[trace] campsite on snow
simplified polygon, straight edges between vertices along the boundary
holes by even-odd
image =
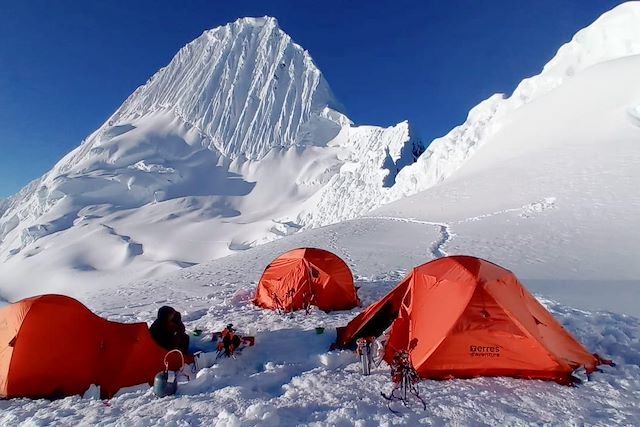
[[[130,95],[110,117],[46,173],[0,203],[0,425],[220,425],[640,425],[640,41],[640,1],[618,5],[575,34],[535,76],[523,79],[510,95],[491,95],[470,110],[465,121],[440,138],[423,141],[408,120],[389,127],[354,124],[309,53],[291,38],[274,17],[242,18],[200,34]]]

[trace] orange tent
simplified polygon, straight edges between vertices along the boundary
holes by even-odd
[[[312,304],[325,311],[344,310],[356,307],[359,303],[351,271],[344,261],[334,254],[321,249],[307,248],[303,248],[290,251],[278,257],[267,266],[259,282],[254,303],[259,306],[271,309],[279,309],[286,312],[306,308]]]
[[[438,259],[415,268],[398,286],[355,318],[345,327],[338,330],[337,347],[349,347],[358,337],[379,336],[391,325],[385,349],[385,361],[390,362],[397,351],[408,350],[414,367],[421,377],[434,379],[463,378],[482,376],[506,376],[552,380],[562,383],[568,383],[573,370],[581,366],[591,373],[601,361],[598,356],[590,354],[521,284],[511,272],[487,261],[467,256],[453,256]]]
[[[145,383],[152,383],[156,373],[164,369],[163,359],[167,351],[157,345],[151,337],[146,323],[124,324],[108,321],[96,315],[75,299],[59,295],[43,295],[22,300],[0,309],[0,397],[55,398],[84,393],[92,384],[100,385],[102,398],[112,397],[120,388]],[[180,362],[173,359],[171,369],[177,368]]]

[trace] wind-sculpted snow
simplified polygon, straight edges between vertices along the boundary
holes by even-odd
[[[233,23],[208,31],[180,50],[170,63],[128,98],[120,109],[109,119],[108,124],[127,122],[158,110],[171,110],[179,117],[199,130],[211,145],[227,157],[245,156],[251,159],[261,159],[272,147],[287,147],[302,143],[322,145],[339,131],[339,125],[318,116],[327,107],[334,108],[338,106],[324,78],[307,53],[279,28],[275,18],[243,18]],[[326,127],[324,139],[318,140],[315,133],[305,140],[305,133],[313,126]]]
[[[576,33],[571,41],[561,46],[554,58],[545,65],[543,71],[538,75],[522,81],[509,99],[510,107],[515,108],[545,94],[582,71],[596,64],[619,58],[640,54],[640,2],[628,2],[617,7],[611,11],[605,13],[592,24]]]
[[[181,311],[188,331],[200,328],[207,332],[218,331],[231,321],[242,334],[256,336],[256,346],[245,349],[236,359],[221,358],[214,366],[201,370],[193,381],[180,383],[176,396],[159,399],[146,384],[124,390],[111,400],[103,401],[89,393],[53,401],[16,399],[0,402],[0,424],[75,425],[231,425],[254,426],[305,425],[515,425],[637,425],[640,420],[640,323],[639,318],[605,311],[583,311],[538,295],[543,305],[579,340],[590,350],[616,361],[616,367],[604,366],[584,383],[571,387],[549,382],[508,378],[455,379],[444,381],[422,380],[416,386],[427,403],[426,409],[412,401],[405,407],[398,403],[393,406],[399,413],[392,414],[380,392],[389,393],[393,386],[389,366],[384,362],[373,368],[370,376],[362,376],[355,351],[328,351],[335,338],[335,327],[343,326],[363,309],[326,313],[315,309],[285,314],[259,308],[251,302],[262,268],[281,252],[302,243],[331,248],[353,267],[363,305],[367,306],[380,298],[397,284],[416,260],[430,258],[428,253],[417,255],[421,247],[398,245],[383,258],[370,257],[372,253],[382,253],[375,231],[391,230],[388,236],[430,236],[430,224],[372,219],[358,219],[292,236],[293,243],[285,239],[173,274],[162,279],[137,282],[106,292],[99,292],[85,300],[89,307],[110,320],[125,322],[152,321],[159,307],[168,304]],[[394,246],[393,237],[379,243]],[[324,326],[324,333],[316,334],[314,328]]]
[[[419,139],[410,134],[407,122],[388,129],[371,126],[355,127],[338,108],[327,83],[309,55],[278,27],[274,18],[246,18],[207,32],[180,50],[172,61],[129,97],[107,122],[61,160],[51,171],[10,200],[2,202],[0,218],[0,270],[13,278],[1,291],[13,298],[44,291],[67,291],[84,283],[99,285],[162,274],[174,269],[234,253],[307,228],[348,219],[376,206],[381,198],[369,197],[392,185],[399,170],[415,161],[423,149]],[[115,238],[109,230],[115,230],[140,245],[131,252],[128,240]],[[360,193],[360,198],[344,198],[346,191]]]
[[[41,183],[41,178],[33,181],[21,190],[19,193],[0,202],[0,248],[5,237],[9,233],[19,225],[21,220],[28,216],[28,212],[42,212],[43,208],[40,204],[45,202],[39,198],[33,196]],[[27,206],[23,206],[27,200]]]
[[[540,74],[523,80],[509,97],[499,94],[494,95],[472,109],[466,121],[443,137],[432,141],[427,150],[415,164],[402,170],[397,177],[397,184],[385,201],[394,200],[429,188],[449,177],[465,163],[491,136],[509,118],[509,114],[524,105],[543,96],[584,70],[594,65],[616,59],[640,54],[640,2],[627,2],[604,14],[592,24],[576,33],[572,40],[562,46],[554,57],[544,67]],[[629,109],[629,115],[634,118],[633,109]]]
[[[640,59],[637,38],[639,3],[622,5],[576,36],[539,75],[521,86],[510,99],[494,96],[473,109],[465,123],[437,141],[411,166],[423,147],[406,122],[386,129],[351,125],[346,117],[328,106],[313,115],[294,144],[268,149],[259,160],[223,154],[222,148],[242,149],[242,141],[221,148],[186,115],[144,97],[121,109],[134,115],[102,127],[47,174],[0,204],[0,304],[36,293],[59,292],[79,296],[91,309],[109,319],[123,322],[152,321],[160,305],[172,305],[182,312],[188,330],[218,331],[231,321],[241,332],[256,336],[256,344],[236,359],[226,359],[199,372],[196,379],[180,387],[176,397],[157,399],[147,385],[126,390],[107,402],[88,394],[53,401],[19,399],[0,401],[0,425],[388,425],[640,425],[640,348],[639,293],[640,143]],[[428,407],[409,405],[392,414],[380,394],[391,390],[390,369],[384,362],[363,378],[352,351],[327,351],[338,326],[343,326],[362,310],[281,314],[256,307],[250,302],[262,270],[278,255],[296,247],[322,247],[339,255],[352,269],[364,307],[386,294],[414,267],[446,254],[467,254],[484,258],[513,271],[555,317],[590,350],[617,362],[574,388],[548,382],[498,378],[420,382],[417,386]],[[253,25],[259,35],[269,20],[242,20],[228,29]],[[365,216],[349,220],[387,202],[428,187],[425,191],[383,206]]]
[[[412,134],[408,122],[404,122],[392,127],[384,129],[372,126],[364,126],[347,128],[345,134],[338,137],[336,141],[344,150],[346,157],[342,157],[343,163],[340,169],[325,186],[304,204],[294,221],[309,229],[357,217],[378,207],[386,197],[390,186],[394,184],[397,175],[404,167],[413,163],[424,150],[420,139]]]
[[[490,136],[494,127],[498,124],[494,119],[498,110],[504,101],[503,95],[494,95],[471,110],[465,123],[455,128],[445,136],[434,140],[414,164],[400,171],[396,179],[396,184],[386,196],[385,202],[416,193],[443,181],[461,167]]]
[[[613,138],[616,142],[631,140],[627,133],[638,128],[637,64],[632,55],[640,53],[640,3],[624,4],[602,17],[563,46],[539,75],[523,81],[509,98],[496,94],[472,109],[464,123],[425,148],[406,121],[388,128],[354,125],[340,110],[324,78],[308,54],[278,27],[274,18],[246,18],[205,33],[179,51],[173,60],[130,96],[111,118],[44,176],[23,189],[19,194],[0,203],[0,275],[11,278],[0,292],[11,299],[49,290],[71,292],[82,284],[111,285],[138,278],[156,276],[190,265],[241,251],[304,230],[362,216],[386,204],[466,175],[482,182],[497,171],[509,169],[486,188],[521,182],[520,194],[493,193],[477,202],[478,211],[463,217],[477,217],[542,200],[594,162],[610,176],[635,153],[625,144],[626,158],[601,158],[600,152]],[[510,161],[542,148],[537,157],[544,170],[533,175],[529,166],[510,171]],[[570,199],[587,194],[590,179],[572,185]],[[522,218],[554,207],[556,202],[532,206]],[[554,185],[538,192],[540,178],[547,175],[555,176]],[[546,101],[574,81],[579,83],[555,102]],[[627,203],[627,212],[636,212],[632,196],[623,196],[617,203]],[[583,165],[575,165],[573,153],[589,153]],[[116,238],[110,229],[138,244],[135,251],[126,239]],[[450,223],[447,218],[422,218],[435,223]],[[580,144],[600,138],[589,151]],[[452,204],[448,212],[457,214],[459,204]],[[429,206],[440,206],[438,198],[428,201]],[[606,188],[601,194],[615,194],[616,190]],[[450,252],[436,244],[437,253]],[[557,204],[567,206],[567,201],[558,197]],[[496,198],[505,202],[489,207]],[[577,203],[572,210],[587,209]],[[485,159],[468,165],[479,156]]]

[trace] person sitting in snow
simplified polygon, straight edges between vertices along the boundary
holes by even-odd
[[[158,345],[168,350],[178,349],[187,355],[189,345],[189,336],[185,333],[186,329],[181,319],[181,314],[171,307],[167,306],[163,306],[158,311],[157,317],[150,327],[150,333]]]

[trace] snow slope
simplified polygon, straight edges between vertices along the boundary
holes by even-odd
[[[176,397],[156,399],[147,386],[107,401],[71,397],[56,402],[20,400],[0,401],[0,424],[123,425],[314,425],[640,425],[640,297],[639,236],[640,201],[638,192],[640,143],[640,55],[633,53],[598,59],[511,110],[477,121],[487,111],[485,103],[473,111],[467,123],[440,142],[435,141],[425,155],[442,167],[421,193],[398,200],[358,218],[302,232],[159,278],[133,282],[113,289],[79,288],[73,292],[100,314],[118,321],[151,321],[160,305],[169,304],[181,310],[188,327],[218,330],[229,322],[256,336],[257,344],[236,360],[227,360],[201,372],[196,380],[182,388]],[[389,370],[383,363],[368,379],[359,375],[353,353],[326,351],[335,337],[332,327],[346,324],[360,309],[328,314],[316,311],[285,316],[256,308],[249,302],[263,268],[278,254],[299,246],[325,247],[341,256],[354,271],[363,305],[370,304],[394,286],[412,267],[445,254],[473,254],[509,267],[570,331],[592,351],[613,359],[618,365],[593,375],[590,381],[573,388],[550,383],[502,378],[421,382],[419,388],[428,405],[425,411],[417,406],[401,409],[399,416],[390,413],[379,393],[390,391]],[[638,23],[638,3],[622,5],[593,24],[610,44],[627,31],[621,23]],[[421,180],[431,172],[417,173],[421,161],[398,172],[394,184],[371,193],[383,197],[402,189],[404,177],[422,190]],[[363,165],[344,162],[329,180],[339,181]],[[296,220],[275,225],[283,235],[301,225]],[[370,142],[382,131],[360,128]],[[306,200],[329,200],[322,190]],[[316,336],[313,327],[326,326],[326,333]],[[457,166],[446,168],[446,151]],[[197,218],[196,209],[179,229]],[[342,213],[347,217],[355,211],[345,207]],[[353,200],[369,203],[360,193]],[[343,191],[357,187],[344,182]],[[153,169],[149,161],[138,168]]]
[[[500,129],[514,111],[546,94],[591,66],[611,60],[640,54],[640,7],[638,2],[627,2],[604,14],[589,26],[581,30],[567,43],[562,46],[554,57],[544,67],[540,74],[523,80],[508,98],[501,94],[495,94],[472,109],[464,123],[455,128],[444,137],[434,140],[418,162],[402,171],[397,178],[398,185],[393,188],[387,200],[395,200],[428,188],[450,176],[470,158],[474,155],[477,149],[492,139],[493,134]],[[633,85],[633,80],[627,84]]]
[[[43,292],[69,292],[88,286],[112,286],[137,278],[152,277],[266,242],[311,226],[341,220],[342,188],[355,180],[366,194],[391,184],[400,168],[413,162],[423,150],[421,142],[410,131],[407,122],[385,129],[370,126],[356,127],[341,113],[328,85],[308,54],[279,28],[274,18],[246,18],[207,32],[180,50],[173,60],[141,87],[97,130],[40,179],[0,205],[0,274],[5,278],[0,293],[11,300]],[[320,194],[327,199],[323,205],[314,205]]]
[[[151,277],[252,247],[296,232],[361,216],[383,205],[432,187],[452,176],[524,108],[581,75],[589,67],[640,53],[639,4],[630,2],[614,9],[574,36],[545,67],[540,75],[524,80],[509,98],[496,94],[474,108],[463,124],[430,144],[424,155],[422,145],[406,122],[387,129],[370,126],[353,126],[340,109],[323,77],[307,53],[279,29],[274,18],[246,18],[205,33],[181,50],[174,59],[127,99],[111,118],[80,146],[59,162],[53,170],[5,202],[0,220],[0,273],[10,278],[0,291],[10,299],[46,291],[72,292],[76,287],[114,285],[136,278]],[[625,113],[630,124],[640,121],[637,103],[630,100]],[[551,106],[564,112],[575,109],[573,98],[566,105]]]
[[[221,154],[233,158],[243,155],[251,159],[261,159],[272,147],[288,147],[302,143],[300,139],[309,136],[307,143],[323,145],[339,132],[340,126],[329,118],[323,117],[323,109],[339,108],[327,83],[309,55],[279,28],[275,18],[243,18],[231,24],[208,31],[181,49],[168,65],[155,74],[146,84],[134,92],[112,116],[101,131],[104,132],[116,123],[128,123],[151,112],[169,109],[185,122],[198,129]],[[321,135],[314,134],[313,126],[321,128]]]
[[[540,281],[553,294],[552,281],[565,293],[585,294],[583,298],[600,305],[613,298],[628,312],[640,313],[635,303],[640,296],[640,267],[637,262],[640,251],[640,193],[637,188],[640,181],[640,128],[629,113],[640,103],[640,54],[602,63],[585,70],[556,89],[513,112],[494,134],[463,167],[441,184],[427,191],[381,208],[376,214],[381,216],[411,218],[442,223],[452,237],[443,248],[450,253],[470,253],[512,266],[519,276]]]
[[[149,426],[154,425],[207,425],[232,426],[295,425],[532,425],[637,425],[640,420],[640,321],[635,317],[603,311],[591,312],[576,309],[542,298],[543,302],[563,324],[591,350],[614,359],[618,366],[593,375],[590,381],[574,388],[551,383],[501,378],[421,382],[418,389],[427,402],[426,411],[416,405],[400,409],[400,415],[391,414],[379,392],[391,391],[389,369],[384,363],[367,378],[360,376],[354,353],[348,352],[329,352],[328,347],[335,338],[333,327],[346,324],[361,309],[327,314],[314,309],[309,315],[299,312],[289,315],[281,315],[253,306],[250,301],[262,270],[275,256],[290,248],[307,245],[331,249],[345,259],[355,272],[363,305],[370,304],[394,286],[411,267],[433,257],[436,248],[423,243],[440,241],[440,228],[411,221],[392,221],[382,218],[353,220],[301,233],[227,257],[177,272],[163,278],[138,282],[109,291],[94,293],[83,300],[97,312],[111,319],[127,322],[152,320],[161,304],[170,304],[181,310],[188,329],[218,330],[230,322],[256,337],[256,346],[248,349],[236,360],[224,360],[212,368],[203,370],[194,381],[181,387],[178,396],[158,400],[148,387],[141,387],[106,402],[89,398],[71,397],[55,402],[22,400],[0,401],[0,423],[4,425],[28,424]],[[325,334],[316,335],[315,326],[325,326]],[[540,240],[540,246],[550,244]]]

